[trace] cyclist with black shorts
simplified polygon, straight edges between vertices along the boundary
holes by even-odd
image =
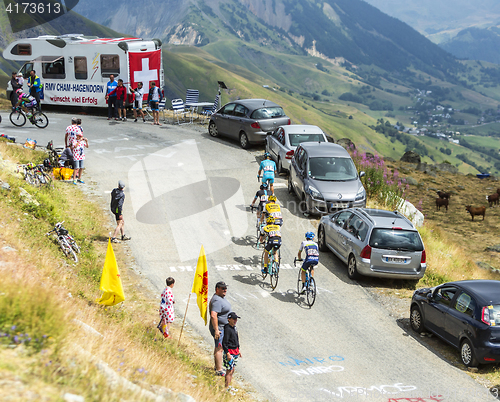
[[[37,103],[36,99],[32,96],[28,94],[23,93],[22,89],[20,88],[15,92],[18,96],[18,101],[15,106],[17,107],[20,106],[32,123],[33,125],[33,119],[32,121],[33,114],[27,109],[30,108],[33,110],[37,107]]]
[[[265,249],[268,253],[264,253],[264,266],[262,269],[262,273],[269,273],[269,252],[274,249],[274,260],[279,262],[277,252],[280,247],[282,242],[281,237],[280,226],[275,224],[275,220],[272,216],[268,216],[266,220],[266,225],[261,230],[262,235],[266,235]]]
[[[257,219],[260,220],[261,214],[263,210],[265,205],[268,201],[268,198],[271,194],[270,190],[268,190],[268,186],[267,183],[263,183],[260,187],[260,190],[256,192],[256,194],[251,204],[251,207],[253,207],[256,201],[259,200],[258,204],[257,213]]]
[[[268,197],[268,201],[263,210],[263,214],[262,221],[262,223],[266,217],[272,216],[275,220],[275,224],[281,226],[282,226],[283,222],[281,209],[279,204],[277,202],[277,198],[275,195],[271,195]]]
[[[276,171],[276,166],[275,162],[271,158],[270,153],[266,152],[264,155],[264,160],[260,164],[258,174],[259,179],[261,176],[261,172],[263,172],[262,177],[262,183],[269,183],[270,189],[273,195],[274,193],[274,182]]]
[[[305,290],[306,274],[306,270],[309,270],[311,277],[314,277],[314,266],[318,265],[319,259],[319,251],[317,243],[313,241],[314,237],[315,236],[313,232],[307,232],[305,235],[306,240],[302,242],[298,254],[298,260],[302,260],[302,251],[306,252],[305,253],[305,257],[301,269],[301,278],[303,286],[302,289],[302,294]]]

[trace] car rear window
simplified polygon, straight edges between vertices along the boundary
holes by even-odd
[[[371,234],[369,245],[374,248],[404,251],[423,251],[424,248],[418,232],[414,231],[397,229],[381,228],[374,228]]]
[[[291,147],[292,146],[298,146],[300,143],[305,142],[325,142],[324,138],[322,134],[289,134],[289,139]]]
[[[276,118],[285,116],[285,114],[282,108],[280,107],[264,107],[266,108],[261,108],[254,111],[253,112],[251,116],[252,119],[265,119]]]

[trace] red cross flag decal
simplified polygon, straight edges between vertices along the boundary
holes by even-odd
[[[129,52],[130,79],[131,79],[130,85],[133,89],[137,88],[137,83],[142,81],[144,90],[144,99],[147,99],[148,90],[150,86],[150,82],[155,81],[157,86],[160,87],[159,76],[160,78],[161,58],[161,50],[154,50],[156,51],[144,52]]]

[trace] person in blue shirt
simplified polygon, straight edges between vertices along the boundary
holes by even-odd
[[[274,182],[276,171],[276,166],[275,162],[271,158],[271,156],[267,151],[264,155],[264,160],[260,164],[258,173],[258,177],[261,177],[261,172],[263,172],[262,177],[262,183],[269,183],[271,193],[274,195]]]
[[[306,240],[302,242],[298,254],[298,260],[302,260],[302,251],[306,252],[305,253],[305,257],[301,268],[302,292],[303,293],[305,289],[306,274],[306,270],[310,270],[311,277],[314,277],[314,266],[318,265],[319,259],[319,251],[317,243],[313,241],[314,237],[315,236],[313,232],[307,232],[305,235]]]
[[[33,71],[30,71],[30,77],[28,78],[28,82],[27,84],[30,89],[30,95],[32,95],[35,99],[37,103],[37,107],[39,112],[41,112],[41,106],[40,97],[42,89],[41,79],[37,76],[35,70],[31,70]]]
[[[117,98],[116,89],[118,84],[115,80],[113,74],[109,75],[110,80],[107,84],[106,98],[108,105],[108,121],[115,117],[115,120],[118,120],[117,115],[117,106],[116,108]]]

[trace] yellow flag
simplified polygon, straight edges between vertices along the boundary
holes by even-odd
[[[200,316],[205,320],[205,325],[207,324],[208,284],[208,274],[206,257],[203,245],[202,244],[196,270],[193,283],[192,292],[197,294],[197,303],[200,310]]]
[[[110,239],[108,239],[108,246],[100,283],[100,289],[103,293],[102,297],[97,302],[100,304],[111,306],[115,305],[125,300],[123,289],[117,264],[116,260]]]

